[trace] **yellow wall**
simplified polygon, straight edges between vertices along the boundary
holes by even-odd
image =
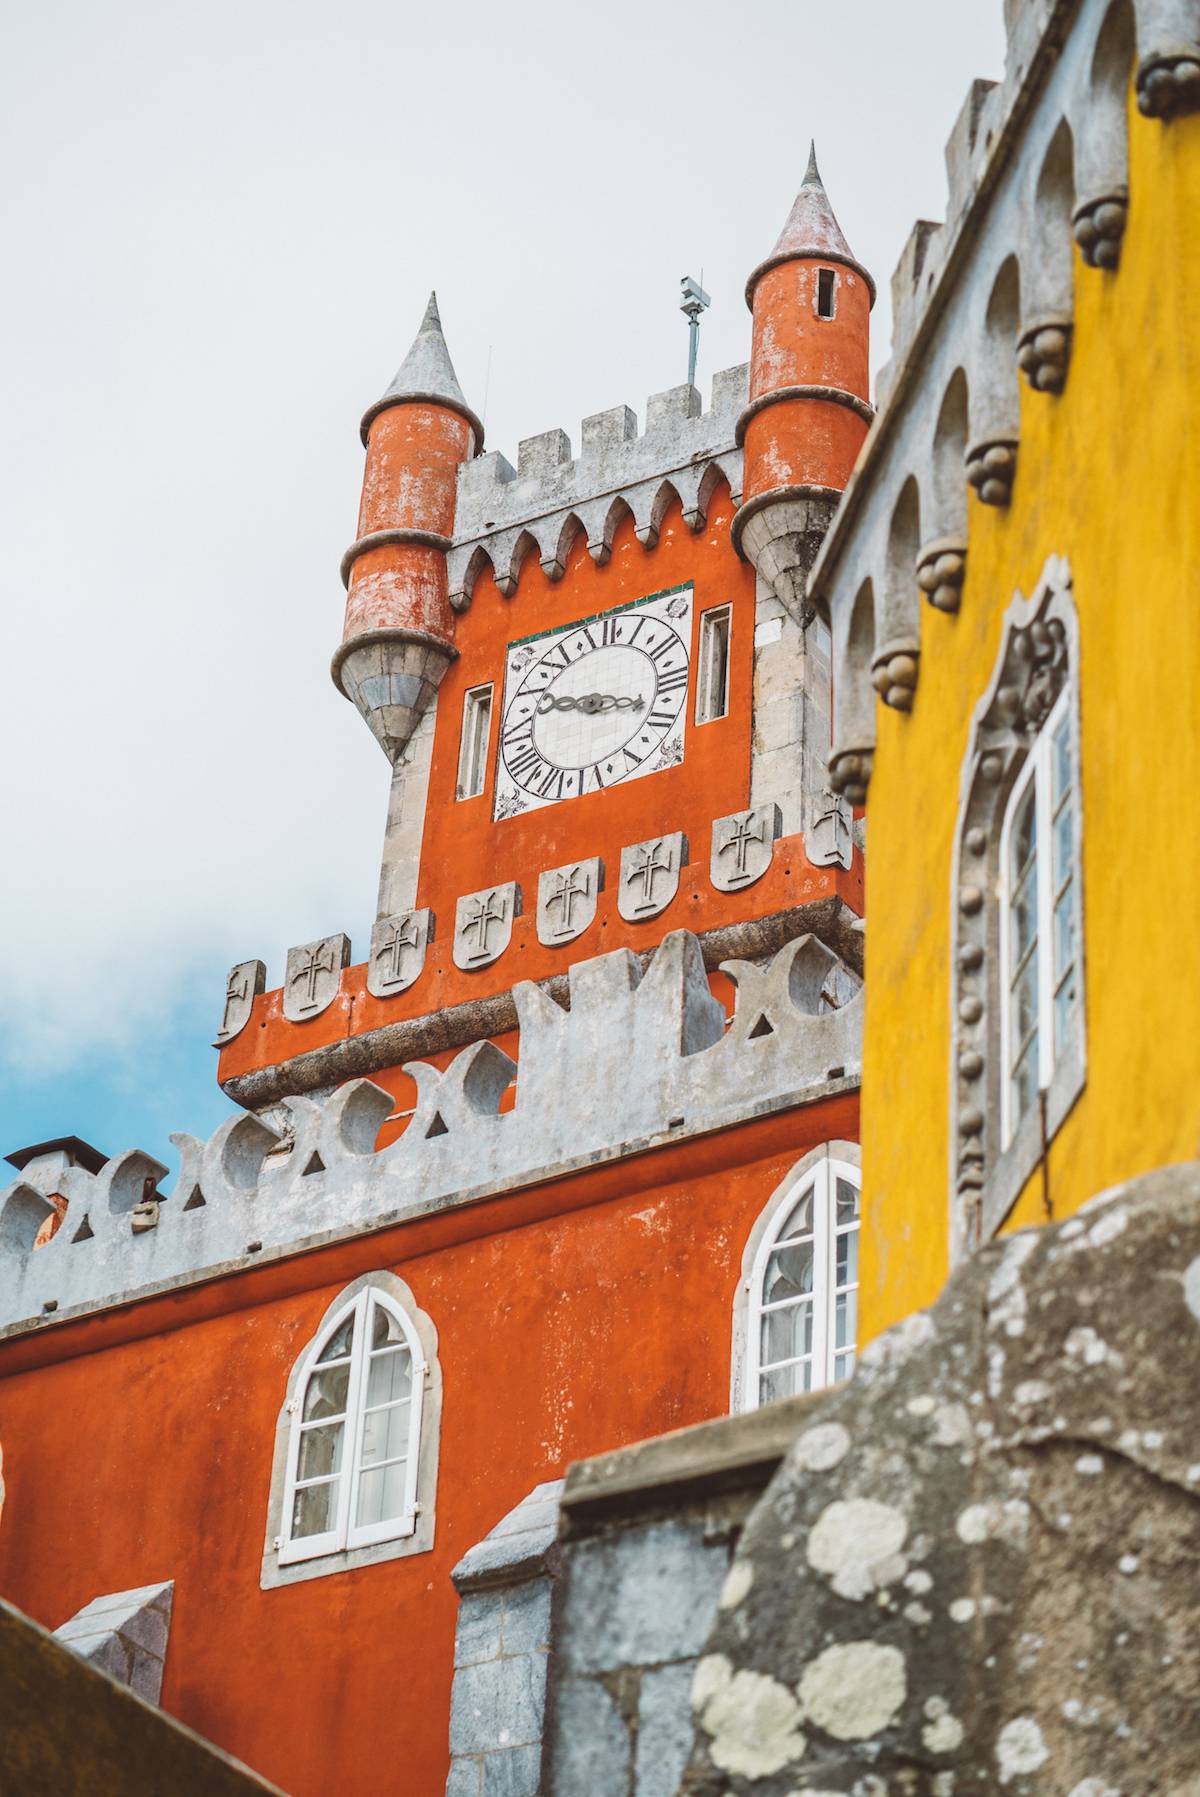
[[[1003,614],[1016,588],[1030,597],[1050,554],[1069,558],[1079,618],[1087,1035],[1087,1088],[1052,1143],[1049,1172],[1054,1214],[1061,1217],[1119,1179],[1200,1153],[1200,116],[1162,126],[1130,108],[1130,213],[1120,267],[1114,276],[1075,262],[1075,336],[1068,382],[1061,398],[1023,390],[1018,474],[1009,511],[971,502],[967,575],[960,615],[948,618],[923,604],[920,683],[911,717],[879,706],[877,752],[868,805],[867,1002],[863,1097],[864,1228],[862,1339],[933,1299],[947,1276],[951,871],[960,775],[971,717],[997,662]],[[1006,1228],[1043,1218],[1040,1173],[1027,1186]]]

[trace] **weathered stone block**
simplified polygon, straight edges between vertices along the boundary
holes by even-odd
[[[635,1766],[634,1797],[673,1797],[686,1766],[693,1740],[690,1693],[695,1661],[689,1661],[645,1672],[642,1677],[639,1692],[637,1745]]]
[[[726,1549],[720,1544],[707,1545],[700,1522],[662,1521],[641,1529],[584,1541],[571,1549],[560,1652],[567,1673],[590,1673],[675,1660],[699,1652],[709,1629],[727,1563]]]
[[[551,1584],[548,1579],[528,1581],[506,1591],[501,1621],[501,1646],[504,1654],[511,1655],[545,1653],[549,1646],[551,1598]]]
[[[554,1797],[625,1797],[629,1787],[630,1744],[628,1732],[609,1693],[596,1680],[568,1680],[558,1689],[549,1788]]]
[[[452,1754],[482,1752],[502,1744],[532,1745],[541,1741],[545,1701],[545,1659],[524,1656],[491,1661],[462,1668],[455,1676],[452,1693],[450,1732],[450,1743]]]
[[[508,1749],[486,1755],[482,1764],[482,1797],[538,1797],[541,1766],[541,1749],[538,1745]]]
[[[1200,1359],[1200,1163],[1159,1170],[1097,1199],[1064,1223],[1000,1238],[962,1265],[931,1312],[914,1315],[865,1348],[855,1378],[819,1403],[745,1527],[693,1687],[698,1736],[680,1793],[700,1797],[802,1790],[901,1789],[920,1766],[919,1791],[1034,1797],[1070,1792],[1185,1793],[1195,1780],[1195,1694],[1200,1682],[1200,1461],[1196,1449],[1196,1367]]]
[[[481,1797],[482,1789],[483,1767],[481,1758],[458,1758],[452,1761],[445,1789],[445,1797]]]
[[[458,1615],[455,1644],[455,1668],[495,1659],[500,1656],[502,1621],[509,1593],[502,1589],[490,1589],[470,1593],[462,1598]]]

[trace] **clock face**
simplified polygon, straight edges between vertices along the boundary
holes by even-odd
[[[495,816],[500,819],[622,783],[682,762],[689,676],[693,593],[688,585],[511,645],[507,653],[504,705],[496,783]]]

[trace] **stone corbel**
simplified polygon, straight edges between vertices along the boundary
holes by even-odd
[[[1077,207],[1073,216],[1073,233],[1086,265],[1114,272],[1119,264],[1121,246],[1128,216],[1128,193],[1123,189],[1083,203]]]
[[[853,806],[865,806],[873,766],[874,746],[866,744],[853,744],[834,749],[829,760],[830,784],[834,792],[845,798]]]
[[[1029,384],[1036,391],[1060,394],[1065,386],[1070,356],[1072,333],[1072,321],[1057,318],[1043,320],[1030,326],[1021,336],[1017,350],[1017,361]]]
[[[1190,48],[1168,50],[1144,59],[1139,67],[1137,77],[1137,101],[1140,112],[1145,116],[1164,122],[1200,110],[1200,52]]]
[[[967,548],[965,540],[959,537],[941,537],[927,544],[918,554],[915,572],[917,583],[933,607],[947,614],[956,614],[959,610],[965,575]]]
[[[1005,507],[1010,503],[1017,462],[1017,439],[1009,437],[983,440],[971,446],[966,453],[966,478],[982,503],[997,507]]]
[[[914,701],[919,669],[919,645],[913,639],[898,639],[881,648],[872,665],[872,684],[884,703],[896,710],[910,713]]]

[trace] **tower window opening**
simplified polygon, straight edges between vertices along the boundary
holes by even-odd
[[[727,716],[729,703],[729,662],[731,627],[731,607],[726,605],[703,612],[700,619],[699,664],[696,716],[697,725]]]
[[[483,792],[486,780],[493,696],[492,685],[469,689],[464,698],[456,797],[461,800],[477,797]]]
[[[832,269],[822,268],[817,271],[817,316],[824,320],[831,320],[835,317],[836,301],[836,275]]]

